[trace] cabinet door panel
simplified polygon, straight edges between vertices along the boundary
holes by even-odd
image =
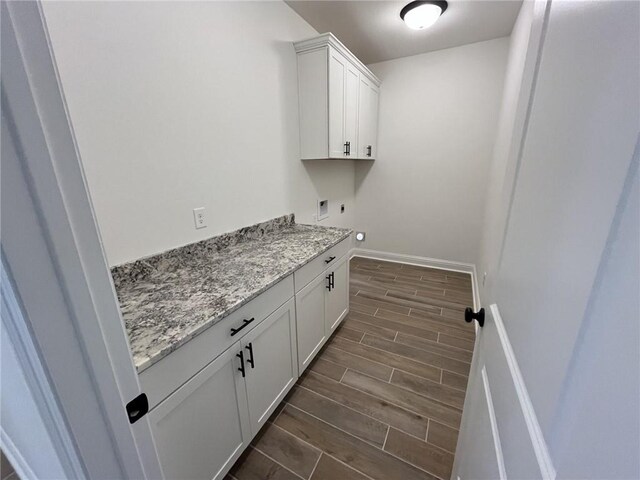
[[[324,342],[326,337],[325,332],[325,294],[327,282],[325,278],[325,274],[321,274],[296,294],[297,338],[299,374],[301,374],[311,361]]]
[[[369,110],[371,105],[370,96],[370,85],[369,81],[365,76],[361,76],[360,79],[358,110],[358,158],[363,159],[368,158],[368,147],[371,143],[370,139],[371,135],[371,124],[370,119],[371,115]]]
[[[347,67],[345,85],[345,135],[345,142],[349,142],[350,146],[348,148],[349,154],[346,158],[357,158],[358,154],[358,111],[360,75],[358,70],[348,62]]]
[[[367,129],[368,133],[368,141],[371,146],[371,154],[368,158],[376,158],[377,154],[377,144],[378,122],[379,100],[379,89],[375,85],[371,85],[369,90],[368,99],[369,106],[367,110],[368,118],[368,125]]]
[[[245,361],[247,394],[252,435],[257,434],[275,408],[298,378],[298,370],[296,350],[295,304],[293,297],[273,313],[258,326],[242,339]]]
[[[329,96],[329,156],[333,158],[339,158],[344,157],[345,129],[345,85],[348,61],[341,54],[330,48],[329,51],[329,80],[328,84]]]
[[[170,479],[218,479],[223,477],[251,440],[245,384],[244,380],[238,371],[239,361],[236,355],[240,350],[240,343],[237,342],[190,380],[151,411],[149,416],[156,446],[165,478]]]
[[[327,335],[330,335],[340,323],[344,317],[348,312],[349,288],[348,255],[345,255],[336,263],[332,270],[333,274],[333,288],[326,294],[326,305],[325,309],[326,327]]]

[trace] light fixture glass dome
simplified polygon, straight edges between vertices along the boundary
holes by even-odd
[[[440,16],[447,8],[447,1],[415,1],[406,5],[399,14],[409,28],[419,30],[427,28],[435,23]]]

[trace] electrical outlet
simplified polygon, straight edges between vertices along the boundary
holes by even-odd
[[[345,204],[341,204],[340,211],[341,214],[345,212]]]
[[[199,229],[207,227],[207,223],[205,213],[205,208],[203,207],[198,207],[200,208],[195,208],[193,211],[195,227],[197,229]]]

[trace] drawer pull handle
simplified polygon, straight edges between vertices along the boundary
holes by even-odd
[[[248,325],[254,321],[256,319],[253,317],[250,319],[245,319],[244,318],[243,323],[240,327],[236,328],[231,328],[231,336],[234,336]]]
[[[328,281],[326,287],[330,293],[332,289],[331,276],[331,274],[330,274],[326,276],[326,278]]]
[[[244,357],[242,349],[240,352],[236,354],[236,357],[240,358],[240,366],[237,370],[241,372],[243,379],[245,376],[245,374]]]
[[[328,258],[330,259],[325,260],[325,263],[328,264],[332,262],[336,258],[335,256],[331,256],[331,257]]]
[[[246,362],[250,364],[252,369],[255,368],[254,363],[254,358],[252,346],[252,343],[249,343],[245,348],[249,350],[249,357]]]

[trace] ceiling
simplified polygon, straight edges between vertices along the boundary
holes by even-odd
[[[343,1],[323,0],[285,0],[287,4],[320,33],[331,32],[339,38],[363,63],[368,64],[492,39],[510,35],[523,0],[449,0],[448,8],[439,20],[432,26],[424,30],[413,30],[407,27],[399,16],[400,10],[411,0],[399,1],[383,0],[379,1],[359,0]]]

